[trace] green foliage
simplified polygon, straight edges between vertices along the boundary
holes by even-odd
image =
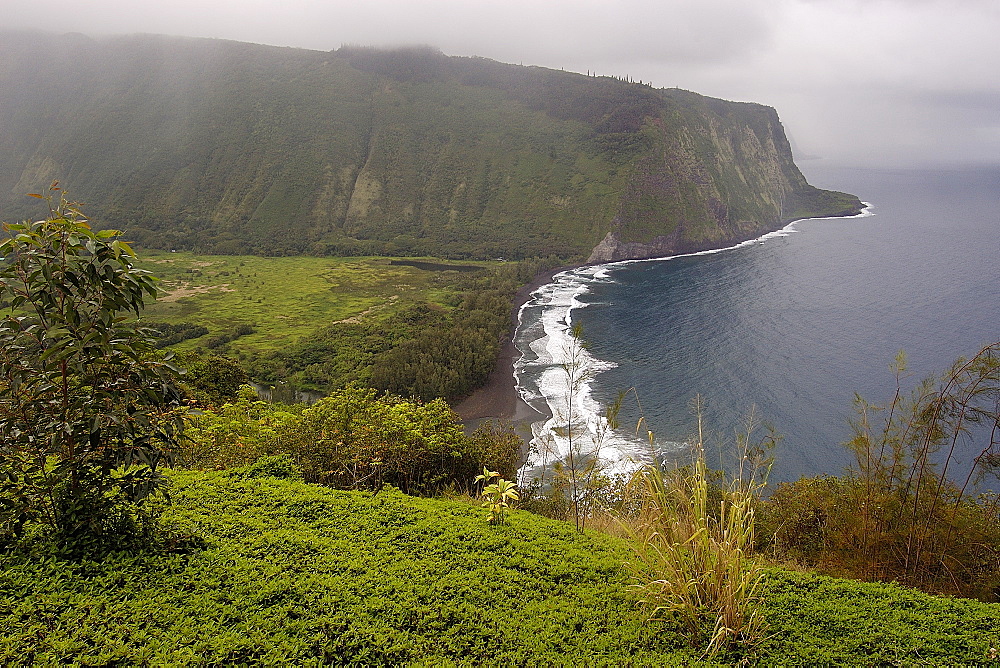
[[[378,494],[339,492],[293,480],[268,478],[238,479],[226,473],[174,473],[173,505],[165,512],[171,524],[197,526],[208,544],[204,551],[187,555],[143,556],[118,555],[72,567],[0,554],[0,663],[66,663],[233,664],[485,664],[502,660],[515,664],[603,662],[676,663],[687,656],[674,633],[647,629],[629,597],[620,564],[625,551],[621,543],[600,535],[580,535],[566,525],[527,514],[517,514],[503,527],[486,527],[479,508],[469,504],[407,497],[388,487]]]
[[[177,457],[177,464],[188,467],[225,469],[249,466],[264,456],[279,454],[285,451],[281,439],[286,432],[293,431],[300,421],[300,417],[294,412],[297,407],[286,407],[261,401],[252,386],[244,385],[239,390],[235,400],[190,416],[185,442]]]
[[[499,473],[484,467],[482,474],[476,476],[475,483],[484,483],[480,495],[483,499],[482,507],[488,507],[491,512],[490,524],[501,525],[506,524],[505,511],[512,508],[512,503],[520,499],[514,482],[500,477]]]
[[[284,443],[300,465],[307,480],[320,482],[342,488],[360,488],[379,489],[385,484],[391,484],[408,493],[427,493],[449,485],[466,485],[481,464],[473,456],[456,415],[443,400],[435,400],[425,404],[390,396],[378,397],[374,390],[349,387],[335,392],[302,412],[301,420],[292,433],[287,433]]]
[[[807,574],[769,570],[759,604],[771,632],[751,653],[734,646],[711,662],[701,661],[672,622],[649,624],[629,594],[627,574],[620,568],[630,551],[623,541],[527,513],[516,513],[502,528],[485,525],[479,507],[465,503],[407,497],[389,487],[378,494],[334,491],[292,479],[234,477],[230,472],[171,472],[173,502],[163,515],[171,525],[196,528],[206,541],[202,550],[180,554],[111,555],[99,561],[65,562],[0,553],[0,664],[216,664],[525,665],[986,665],[995,660],[1000,634],[1000,605],[936,598],[894,585],[856,583]]]
[[[10,305],[0,324],[0,516],[0,542],[18,541],[31,525],[42,525],[59,551],[74,555],[97,553],[117,546],[125,534],[133,533],[137,507],[165,486],[159,469],[178,442],[180,396],[173,382],[174,370],[152,354],[155,340],[150,331],[139,329],[129,313],[139,314],[147,297],[157,294],[151,276],[133,266],[134,254],[114,230],[93,233],[84,215],[53,186],[48,219],[39,222],[3,225],[8,237],[0,246],[5,262],[0,269],[0,301]]]
[[[146,327],[159,333],[159,337],[155,345],[156,348],[164,348],[186,340],[198,338],[209,333],[208,328],[202,325],[196,325],[186,322],[175,324],[146,322]]]
[[[109,225],[128,226],[130,238],[145,246],[220,254],[434,256],[456,258],[584,257],[616,225],[627,239],[677,233],[680,244],[706,244],[770,229],[792,212],[835,213],[849,205],[839,197],[826,202],[797,172],[775,111],[759,105],[725,102],[674,89],[660,90],[623,80],[403,50],[376,53],[347,48],[334,52],[276,48],[213,40],[180,40],[147,36],[99,40],[65,36],[37,50],[37,36],[5,32],[0,42],[0,90],[15,91],[0,109],[1,138],[0,191],[0,208],[14,216],[28,213],[14,197],[58,176],[72,185]],[[76,105],[51,105],[49,90],[67,91]],[[46,87],[36,85],[38,71],[47,71]]]
[[[902,355],[896,360],[897,390],[890,403],[878,407],[858,398],[854,438],[848,443],[856,462],[844,476],[805,479],[779,487],[764,508],[767,539],[776,555],[819,566],[829,572],[868,579],[895,580],[932,591],[995,599],[1000,591],[1000,512],[996,494],[976,495],[971,490],[976,479],[995,474],[1000,444],[1000,344],[992,344],[969,360],[961,359],[939,379],[925,381],[907,398],[898,385],[906,365]]]
[[[499,420],[487,420],[478,425],[469,437],[474,451],[480,454],[484,462],[489,462],[489,466],[497,471],[498,475],[507,479],[514,479],[517,473],[522,454],[523,442],[510,422]]]
[[[232,330],[214,336],[210,338],[205,342],[205,346],[210,349],[215,349],[220,348],[242,336],[254,334],[257,331],[251,325],[244,323],[231,328]]]
[[[187,396],[204,405],[217,406],[236,398],[240,388],[248,382],[248,376],[241,366],[232,359],[212,353],[204,353],[197,350],[189,353],[183,353],[177,356],[177,365],[184,370],[182,388]]]
[[[264,456],[290,455],[306,480],[344,489],[380,489],[388,483],[409,493],[426,494],[448,488],[465,489],[477,471],[486,466],[513,473],[517,455],[513,441],[502,428],[488,428],[471,437],[465,435],[456,415],[442,399],[424,403],[388,395],[380,396],[371,388],[346,387],[308,407],[273,405],[259,400],[251,387],[244,388],[236,401],[192,417],[188,443],[179,457],[184,466],[202,468],[232,468],[249,466]]]
[[[772,570],[766,573],[760,612],[767,622],[768,632],[754,652],[761,665],[836,666],[882,665],[919,666],[995,665],[1000,655],[1000,606],[962,599],[933,596],[892,583],[865,583],[804,573]]]
[[[253,479],[267,477],[286,479],[302,479],[302,473],[290,454],[281,454],[261,457],[248,466],[234,468],[229,471],[230,476],[240,479]]]
[[[763,564],[753,557],[756,510],[767,477],[758,478],[759,471],[752,468],[751,451],[762,449],[751,443],[755,426],[748,420],[747,431],[740,443],[740,467],[725,488],[716,507],[710,507],[710,474],[705,463],[699,412],[699,439],[694,445],[694,461],[690,470],[666,469],[659,465],[649,465],[637,475],[640,491],[641,508],[636,518],[628,520],[634,534],[636,560],[631,565],[645,604],[652,609],[652,618],[675,619],[684,627],[692,647],[703,646],[708,657],[734,644],[746,648],[754,646],[763,636],[764,620],[758,606],[762,595]]]

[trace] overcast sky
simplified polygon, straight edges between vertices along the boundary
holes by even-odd
[[[247,0],[0,0],[0,25],[97,35],[142,32],[228,39],[330,51],[344,44],[384,45],[430,44],[450,55],[477,55],[507,62],[630,77],[661,87],[677,86],[725,99],[761,102],[776,107],[801,161],[813,155],[840,164],[906,166],[926,162],[1000,164],[1000,0]]]

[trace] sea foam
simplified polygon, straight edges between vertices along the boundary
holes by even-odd
[[[819,219],[798,219],[777,230],[733,246],[659,258],[621,261],[566,270],[553,276],[552,281],[535,290],[519,312],[515,344],[521,355],[514,365],[515,384],[522,399],[547,418],[532,424],[531,453],[522,471],[522,478],[537,477],[543,468],[569,456],[571,435],[575,453],[599,457],[609,474],[626,474],[652,458],[655,453],[683,450],[684,444],[672,442],[648,442],[645,433],[609,429],[605,407],[593,397],[593,380],[599,373],[616,367],[614,363],[596,358],[573,337],[573,312],[578,309],[599,305],[583,299],[595,284],[614,282],[614,270],[638,262],[663,262],[678,258],[721,253],[793,234],[802,221]],[[873,215],[868,202],[856,218]]]

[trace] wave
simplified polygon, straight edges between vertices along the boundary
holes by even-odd
[[[625,431],[609,429],[606,408],[593,397],[593,382],[597,375],[616,366],[613,362],[595,358],[574,335],[573,314],[575,310],[600,305],[585,299],[595,285],[615,282],[614,274],[617,269],[639,262],[664,262],[679,258],[722,253],[793,234],[801,222],[828,218],[807,218],[790,222],[780,229],[732,246],[659,258],[620,261],[571,269],[555,274],[551,282],[536,289],[519,310],[515,344],[521,355],[514,365],[515,386],[523,400],[546,418],[532,424],[531,453],[521,475],[529,478],[551,463],[568,458],[572,442],[574,452],[601,459],[607,472],[625,474],[651,459],[654,453],[679,452],[687,446],[674,442],[653,442]],[[865,203],[865,208],[856,217],[872,216],[871,204]]]

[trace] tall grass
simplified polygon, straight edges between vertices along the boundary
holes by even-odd
[[[699,433],[693,448],[694,460],[690,466],[682,468],[650,464],[635,476],[642,501],[637,517],[629,522],[633,529],[636,560],[631,565],[644,603],[652,608],[651,619],[674,619],[685,629],[693,646],[704,645],[706,656],[712,656],[734,643],[753,645],[763,637],[764,621],[755,604],[759,600],[764,565],[753,556],[756,509],[766,477],[766,469],[759,477],[750,438],[754,429],[752,421],[748,423],[747,436],[740,439],[740,464],[726,484],[718,485],[706,465],[699,414]]]

